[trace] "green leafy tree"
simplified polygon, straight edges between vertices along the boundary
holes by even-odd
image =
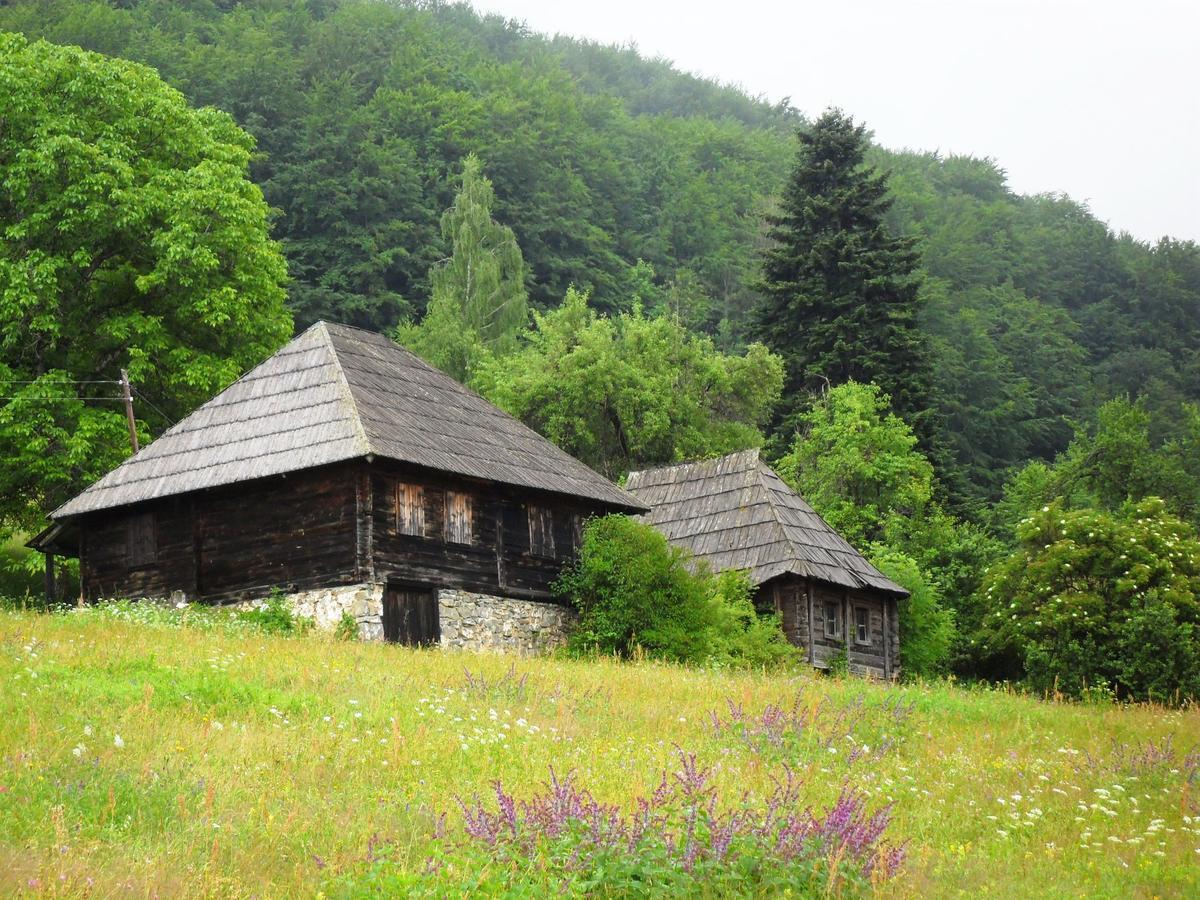
[[[1038,690],[1058,690],[1077,697],[1088,687],[1107,687],[1131,699],[1169,701],[1200,696],[1200,541],[1193,526],[1169,514],[1162,499],[1150,498],[1111,511],[1091,509],[1066,510],[1060,503],[1048,504],[1018,524],[1018,549],[990,572],[983,589],[994,605],[975,640],[991,671],[1024,676]]]
[[[571,290],[559,309],[535,316],[537,325],[516,353],[484,359],[472,384],[485,396],[585,462],[613,478],[641,465],[718,455],[760,444],[762,437],[759,427],[767,422],[783,381],[781,361],[759,344],[739,356],[719,353],[710,339],[689,334],[677,320],[668,316],[646,317],[639,308],[611,319],[588,308],[585,294]]]
[[[124,458],[129,452],[125,423],[113,383],[124,366],[138,389],[138,415],[161,428],[163,415],[178,418],[278,347],[291,334],[291,319],[284,306],[285,265],[278,246],[267,237],[268,210],[261,193],[246,177],[254,141],[223,112],[193,108],[148,67],[12,35],[0,35],[0,376],[0,418],[0,530],[37,527],[42,515]]]
[[[980,527],[953,517],[937,501],[938,486],[932,466],[919,450],[912,428],[889,410],[887,398],[877,386],[848,382],[829,391],[814,407],[802,415],[791,451],[776,463],[777,472],[801,494],[828,523],[854,545],[897,570],[896,581],[914,592],[902,623],[902,647],[909,643],[903,629],[912,630],[916,656],[911,671],[929,675],[945,663],[948,635],[957,641],[964,628],[977,623],[983,614],[976,592],[984,569],[1002,553],[1002,544]]]
[[[890,411],[887,395],[876,385],[851,381],[831,389],[811,409],[798,416],[798,430],[789,453],[777,462],[778,473],[807,499],[833,528],[854,544],[862,545],[884,539],[889,521],[897,517],[910,521],[921,517],[932,503],[935,481],[933,468],[917,447],[917,439],[910,426]]]
[[[1120,509],[1125,503],[1153,496],[1161,496],[1173,513],[1196,520],[1200,490],[1195,452],[1200,445],[1200,409],[1185,403],[1177,415],[1174,430],[1177,436],[1165,442],[1155,441],[1152,433],[1154,422],[1144,402],[1118,396],[1099,407],[1092,422],[1077,427],[1069,446],[1050,463],[1032,462],[1013,474],[992,514],[997,531],[1008,534],[1029,510],[1058,500],[1068,508]]]
[[[464,164],[461,187],[452,206],[442,217],[442,235],[451,248],[451,256],[435,265],[430,274],[432,294],[425,320],[420,326],[402,325],[397,337],[425,359],[462,381],[466,381],[481,350],[501,355],[514,349],[517,334],[527,326],[528,314],[524,262],[512,230],[493,221],[494,192],[490,181],[484,176],[478,158],[470,154]]]
[[[901,669],[904,675],[928,678],[943,674],[949,662],[952,648],[957,636],[954,612],[943,605],[940,588],[923,573],[917,561],[903,553],[882,546],[872,553],[871,562],[885,575],[909,591],[911,595],[899,603],[900,657]]]
[[[897,410],[912,423],[924,423],[931,404],[931,364],[927,342],[918,327],[919,289],[918,256],[910,239],[893,236],[884,221],[891,204],[885,175],[864,163],[868,142],[866,129],[838,110],[829,110],[811,128],[799,132],[800,150],[778,212],[768,217],[772,244],[765,252],[759,289],[764,297],[755,314],[752,334],[785,359],[787,370],[786,401],[781,411],[785,423],[804,406],[806,393],[852,380],[877,383],[889,397]]]

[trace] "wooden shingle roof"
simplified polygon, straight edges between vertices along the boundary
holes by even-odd
[[[672,544],[683,547],[717,571],[746,569],[755,585],[789,573],[842,587],[878,590],[906,597],[908,592],[882,574],[828,524],[760,458],[757,450],[747,450],[719,458],[634,472],[629,475],[626,489],[652,508],[642,519],[662,532]]]
[[[348,326],[319,322],[52,514],[56,519],[372,455],[475,478],[593,500],[627,511],[644,511],[645,505],[529,428],[386,337]]]

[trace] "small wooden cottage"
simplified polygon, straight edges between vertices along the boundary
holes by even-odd
[[[811,664],[825,669],[836,654],[845,652],[851,672],[889,679],[899,673],[898,602],[909,593],[879,572],[761,460],[756,449],[715,459],[632,472],[626,489],[652,508],[643,519],[658,528],[672,544],[683,547],[717,571],[746,569],[757,591],[755,600],[760,609],[778,611],[789,640],[806,651]]]
[[[577,545],[583,520],[593,514],[646,511],[643,504],[524,425],[383,336],[321,321],[52,514],[53,523],[32,544],[47,554],[79,556],[83,598],[172,596],[211,602],[251,602],[280,587],[299,611],[330,627],[351,614],[363,635],[397,641],[532,650],[560,641],[573,613],[553,600],[550,586]]]

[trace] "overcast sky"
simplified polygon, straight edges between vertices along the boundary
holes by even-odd
[[[1151,241],[1165,234],[1200,241],[1200,0],[828,0],[824,2],[752,0],[720,3],[692,0],[474,0],[477,9],[524,21],[536,31],[567,34],[608,43],[635,43],[644,55],[668,57],[681,69],[735,84],[775,101],[785,97],[811,117],[833,104],[866,122],[882,145],[993,157],[1007,172],[1012,189],[1025,193],[1060,191],[1084,202],[1114,229]]]

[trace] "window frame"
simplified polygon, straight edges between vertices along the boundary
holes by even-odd
[[[858,645],[867,646],[871,646],[870,624],[871,616],[869,607],[859,605],[854,607],[855,617],[855,643]],[[860,614],[862,614],[863,621],[859,620]],[[865,637],[861,636],[865,632]]]
[[[129,568],[134,569],[156,565],[158,561],[158,549],[157,518],[153,510],[133,514],[125,520],[125,559]]]
[[[554,520],[552,507],[535,504],[526,504],[530,555],[550,559],[556,558],[556,550],[553,524]],[[541,540],[534,540],[539,535]]]
[[[825,600],[823,612],[823,629],[824,637],[828,639],[840,639],[842,628],[842,605],[840,601],[830,600]],[[830,629],[831,621],[833,625],[832,633]]]
[[[446,542],[466,546],[472,545],[474,536],[473,507],[472,495],[466,491],[446,490],[445,495],[445,507],[443,535]],[[455,502],[456,498],[461,498],[465,514],[465,540],[452,529],[453,522],[451,512]]]
[[[425,492],[424,485],[401,481],[395,484],[394,498],[395,512],[394,528],[397,534],[410,536],[425,537],[427,525],[425,510]],[[412,513],[411,520],[403,514],[407,508]]]

